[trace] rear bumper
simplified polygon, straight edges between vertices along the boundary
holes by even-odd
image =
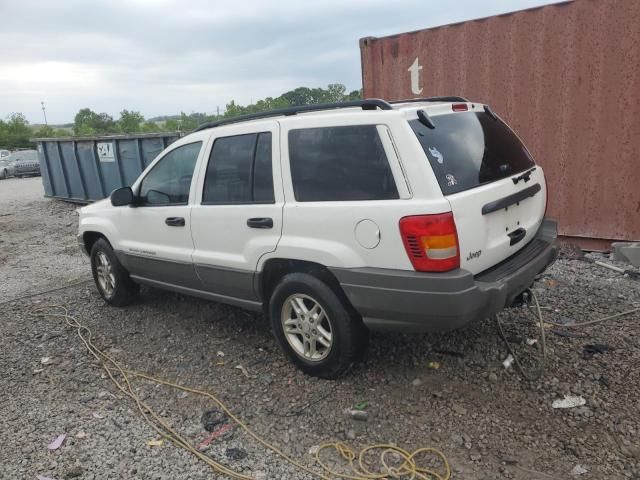
[[[368,327],[375,329],[397,330],[410,332],[441,331],[456,329],[469,323],[495,314],[511,304],[515,298],[532,284],[536,275],[545,270],[557,258],[557,223],[545,218],[534,239],[520,251],[494,267],[474,277],[470,272],[460,269],[443,273],[428,273],[400,270],[369,268],[345,269],[330,269],[339,281],[345,293]]]
[[[16,167],[14,171],[15,176],[16,175],[40,175],[41,171],[39,167]]]

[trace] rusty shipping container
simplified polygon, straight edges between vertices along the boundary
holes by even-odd
[[[609,240],[640,240],[640,0],[575,0],[522,11],[381,38],[365,38],[360,41],[364,96],[395,100],[407,98],[444,95],[460,95],[489,105],[507,121],[523,139],[546,174],[550,193],[548,215],[558,218],[561,235],[574,238],[586,246],[603,246]]]

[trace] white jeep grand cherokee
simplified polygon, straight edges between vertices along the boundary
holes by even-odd
[[[544,218],[547,194],[543,172],[511,129],[486,106],[458,97],[442,97],[390,103],[375,99],[331,105],[296,107],[208,124],[172,144],[151,163],[132,186],[115,190],[110,198],[80,209],[79,243],[90,256],[94,279],[103,300],[118,307],[127,304],[143,284],[268,313],[279,345],[299,368],[311,375],[334,379],[361,358],[366,348],[369,328],[426,331],[453,329],[494,314],[511,304],[556,257],[556,223]]]

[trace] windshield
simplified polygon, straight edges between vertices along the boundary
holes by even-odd
[[[507,125],[499,119],[495,119],[486,113],[469,112],[448,114],[430,117],[436,128],[430,129],[417,119],[409,121],[434,171],[442,191],[446,195],[466,190],[505,178],[528,169],[535,165],[529,152]]]
[[[14,152],[10,158],[16,162],[34,162],[38,161],[37,150],[25,150],[23,151]]]

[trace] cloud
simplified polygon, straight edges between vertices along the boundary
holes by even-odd
[[[285,0],[276,2],[264,0],[221,1],[191,0],[67,0],[60,2],[25,0],[18,2],[0,0],[0,18],[5,19],[0,34],[0,119],[15,110],[25,113],[31,122],[37,123],[41,120],[40,101],[45,100],[50,123],[69,122],[80,108],[86,107],[116,115],[124,108],[138,110],[148,117],[182,111],[214,111],[233,99],[243,104],[267,96],[275,96],[298,86],[325,86],[329,83],[344,83],[349,90],[361,87],[358,39],[365,36],[380,36],[550,3],[544,0],[502,0],[443,2],[423,0],[329,0],[312,2]]]

